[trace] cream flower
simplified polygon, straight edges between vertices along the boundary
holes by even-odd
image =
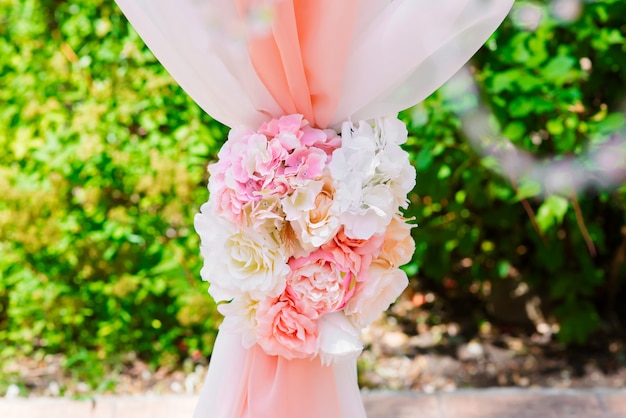
[[[216,301],[230,300],[243,293],[249,293],[252,298],[259,299],[269,296],[277,296],[281,294],[285,287],[287,276],[290,272],[285,253],[279,237],[279,233],[274,227],[262,228],[255,229],[249,228],[237,228],[214,215],[210,209],[211,204],[204,204],[200,214],[196,214],[195,223],[196,229],[201,238],[201,253],[204,259],[204,265],[201,271],[202,279],[211,283],[209,291]]]
[[[334,193],[333,180],[328,176],[323,178],[321,189],[315,197],[313,203],[312,208],[306,212],[302,212],[300,217],[292,220],[291,225],[303,249],[308,252],[320,247],[330,241],[335,235],[340,227],[339,219],[337,215],[333,197]]]
[[[297,188],[290,194],[281,200],[283,210],[285,214],[285,219],[289,221],[294,221],[300,219],[307,212],[315,208],[315,201],[316,197],[320,192],[323,186],[323,181],[307,181],[301,186]]]
[[[360,338],[360,329],[355,327],[347,318],[343,312],[339,311],[321,316],[318,321],[319,339],[320,341],[319,354],[322,364],[326,365],[330,365],[338,361],[344,361],[357,358],[363,347]]]
[[[358,282],[354,293],[346,305],[344,311],[348,317],[356,327],[363,328],[369,325],[379,314],[385,310],[397,299],[408,284],[408,279],[406,273],[399,269],[389,268],[383,263],[376,261],[371,264],[368,279],[362,282]]]
[[[221,329],[229,329],[242,334],[242,343],[245,348],[250,348],[257,342],[256,333],[257,327],[256,314],[259,302],[251,298],[249,294],[242,293],[241,295],[234,298],[231,302],[218,305],[218,311],[228,319],[223,322]]]

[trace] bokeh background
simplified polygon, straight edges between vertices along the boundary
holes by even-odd
[[[407,216],[415,218],[416,253],[406,268],[412,284],[386,316],[364,334],[366,349],[360,361],[362,386],[373,388],[435,390],[472,386],[515,385],[551,386],[595,373],[589,384],[616,386],[626,383],[624,334],[626,319],[626,160],[626,2],[621,0],[518,1],[509,17],[463,71],[425,101],[401,115],[411,131],[407,147],[418,174]],[[156,388],[165,391],[196,391],[221,319],[200,277],[199,239],[193,230],[193,216],[208,197],[206,168],[226,138],[227,129],[210,118],[182,91],[151,54],[111,0],[0,0],[0,394],[84,395]]]

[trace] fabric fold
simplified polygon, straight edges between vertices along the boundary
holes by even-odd
[[[281,114],[282,110],[274,100],[258,77],[247,52],[247,36],[245,24],[238,16],[234,5],[231,1],[215,0],[202,1],[188,0],[117,0],[118,4],[144,42],[181,87],[213,118],[230,127],[241,125],[258,126],[273,115]]]
[[[314,126],[321,128],[327,127],[334,113],[339,100],[340,86],[343,76],[357,11],[359,7],[359,0],[301,0],[269,2],[269,8],[271,29],[264,33],[251,33],[249,42],[252,61],[260,78],[274,98],[281,106],[285,114],[301,113]],[[266,0],[237,0],[239,12],[242,16],[250,15],[254,7],[268,5]]]
[[[336,127],[347,119],[366,120],[376,117],[393,115],[424,100],[460,69],[482,45],[504,19],[513,4],[513,0],[442,0],[435,2],[428,0],[395,0],[379,10],[379,14],[368,22],[360,25],[349,53],[339,105],[330,125]]]
[[[320,418],[365,418],[365,413],[358,389],[355,358],[334,362],[332,366],[321,365],[320,358],[287,360],[279,356],[268,356],[256,345],[249,349],[243,349],[240,334],[222,326],[215,344],[207,377],[193,418]]]
[[[141,37],[185,91],[212,117],[230,127],[242,125],[255,129],[264,121],[286,114],[301,113],[315,127],[339,127],[344,120],[368,120],[375,117],[392,115],[421,101],[437,89],[473,55],[507,15],[514,0],[396,0],[251,0],[180,0],[175,3],[168,0],[116,0]]]

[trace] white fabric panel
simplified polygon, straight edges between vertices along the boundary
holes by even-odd
[[[281,113],[280,108],[264,87],[255,72],[248,54],[244,27],[237,17],[233,2],[221,0],[198,1],[193,0],[115,0],[138,33],[157,58],[180,85],[205,111],[215,119],[231,127],[239,125],[258,126],[272,115]]]
[[[362,32],[355,35],[344,76],[340,102],[331,126],[338,127],[346,118],[355,121],[393,115],[423,100],[457,72],[480,47],[501,22],[512,6],[514,0],[394,0],[366,28],[361,27]]]

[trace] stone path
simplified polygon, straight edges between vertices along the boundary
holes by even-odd
[[[377,392],[364,394],[364,400],[369,418],[626,418],[626,390],[613,391],[605,390],[541,390],[494,389],[490,390],[473,390],[436,394]],[[0,399],[0,418],[191,418],[196,403],[197,397],[168,395],[169,396],[101,397],[87,401],[76,401],[65,399],[38,398],[30,399]]]

